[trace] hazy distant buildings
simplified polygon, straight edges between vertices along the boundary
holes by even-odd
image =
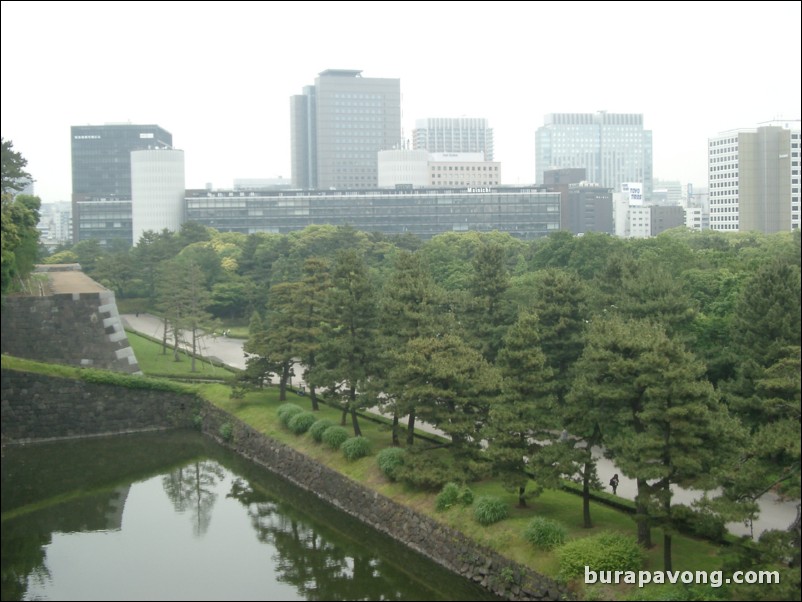
[[[413,131],[413,148],[417,150],[426,150],[432,153],[482,153],[484,161],[493,161],[494,157],[493,130],[488,125],[486,119],[461,117],[462,118],[430,118],[416,120],[416,127]]]
[[[172,135],[157,125],[109,124],[98,126],[71,126],[72,189],[72,217],[74,242],[89,239],[98,239],[105,245],[113,240],[124,240],[132,244],[131,200],[132,196],[131,173],[131,151],[144,149],[172,147]]]
[[[161,232],[164,228],[177,233],[184,221],[185,168],[183,151],[172,149],[150,149],[131,151],[132,206],[132,240],[135,245],[145,231]]]
[[[616,114],[602,111],[595,113],[558,113],[546,115],[543,126],[536,131],[536,167],[538,184],[544,184],[544,172],[551,169],[570,168],[585,168],[588,181],[618,191],[623,182],[642,182],[647,200],[651,197],[653,184],[652,131],[643,129],[643,114]]]
[[[375,188],[378,184],[378,151],[401,148],[400,80],[388,78],[363,78],[360,70],[345,70],[329,69],[320,73],[313,86],[304,87],[302,95],[291,96],[291,159],[293,187],[304,189],[356,189]]]
[[[525,240],[545,236],[560,229],[560,203],[558,194],[530,188],[502,187],[492,189],[459,187],[450,189],[429,189],[308,191],[186,191],[186,219],[225,232],[240,232],[246,234],[265,232],[282,234],[299,230],[314,224],[349,225],[359,230],[384,233],[390,235],[410,233],[426,240],[440,233],[474,231],[488,232],[497,230]]]
[[[768,125],[752,129],[737,130],[726,132],[708,140],[708,172],[710,215],[710,229],[722,231],[756,231],[771,233],[799,228],[799,161],[800,129],[798,121]]]

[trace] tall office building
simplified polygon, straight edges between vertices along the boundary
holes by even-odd
[[[360,70],[341,70],[329,69],[320,73],[313,86],[304,87],[302,95],[291,96],[291,161],[293,187],[305,189],[346,189],[375,188],[378,184],[378,152],[401,147],[400,80],[387,78],[363,78]]]
[[[71,126],[73,242],[89,239],[100,239],[104,244],[114,239],[124,239],[132,242],[130,206],[132,196],[131,173],[131,152],[137,150],[172,147],[172,135],[157,125],[108,124],[97,126]]]
[[[559,113],[545,115],[544,125],[536,131],[536,160],[537,184],[543,184],[545,170],[571,168],[586,168],[588,182],[619,191],[623,182],[643,182],[646,199],[651,199],[653,183],[652,131],[643,129],[643,114],[616,114],[602,111],[595,113]]]
[[[484,161],[493,161],[494,148],[493,143],[493,129],[488,127],[486,119],[480,118],[431,118],[416,120],[416,127],[413,132],[413,149],[427,150],[431,153],[484,153]]]
[[[710,229],[724,231],[756,231],[771,233],[799,228],[799,163],[800,129],[797,121],[774,124],[756,128],[725,132],[708,140],[708,171],[710,214]]]

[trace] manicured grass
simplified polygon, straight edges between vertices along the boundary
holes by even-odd
[[[131,331],[127,331],[128,340],[133,349],[140,368],[146,375],[185,378],[202,378],[232,380],[233,376],[232,372],[224,366],[215,365],[208,361],[200,358],[196,358],[196,372],[192,372],[192,357],[184,351],[179,351],[179,362],[174,361],[173,351],[169,348],[165,355],[160,344]]]

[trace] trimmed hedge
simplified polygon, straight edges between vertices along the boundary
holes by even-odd
[[[352,461],[366,456],[370,454],[371,448],[370,440],[366,437],[359,436],[346,439],[341,445],[340,448],[347,459]]]
[[[398,477],[398,472],[404,463],[405,451],[397,447],[389,447],[381,450],[376,456],[377,464],[384,475],[391,481],[396,481]]]
[[[309,429],[308,433],[309,432],[315,442],[319,443],[322,441],[322,437],[325,430],[334,425],[333,421],[323,418],[325,419],[320,419],[314,422]]]
[[[460,492],[459,487],[456,483],[450,482],[444,485],[441,491],[437,496],[435,502],[435,507],[437,511],[442,511],[446,510],[457,503],[459,498]]]
[[[302,412],[293,414],[289,420],[287,426],[292,432],[298,435],[305,433],[317,421],[317,417],[311,412]]]
[[[329,426],[323,433],[322,438],[322,442],[329,446],[331,448],[335,450],[339,449],[344,442],[349,438],[349,434],[347,430],[340,426]]]
[[[293,416],[304,412],[304,409],[293,403],[286,403],[281,405],[277,409],[277,415],[280,421],[284,426],[289,428],[289,422]]]

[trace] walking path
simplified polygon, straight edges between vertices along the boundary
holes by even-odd
[[[780,500],[773,492],[765,495],[759,500],[760,514],[753,526],[755,538],[766,529],[787,529],[796,518],[796,502]],[[201,338],[200,354],[214,362],[227,365],[235,368],[244,369],[246,356],[243,348],[244,340],[227,337],[222,335],[208,336]],[[604,457],[601,449],[594,449],[594,456],[597,460],[597,470],[606,491],[610,491],[608,483],[613,474],[619,474],[620,480],[616,495],[633,501],[637,492],[635,480],[625,477],[611,460]],[[126,328],[161,340],[163,335],[163,322],[153,315],[143,313],[138,315],[126,314],[121,317]],[[694,501],[702,497],[704,492],[673,487],[673,503],[690,505]],[[730,532],[737,535],[751,535],[750,526],[737,522],[726,525]],[[418,421],[415,427],[434,433],[442,435],[434,428]],[[304,384],[300,377],[295,377],[291,384],[297,388]]]

